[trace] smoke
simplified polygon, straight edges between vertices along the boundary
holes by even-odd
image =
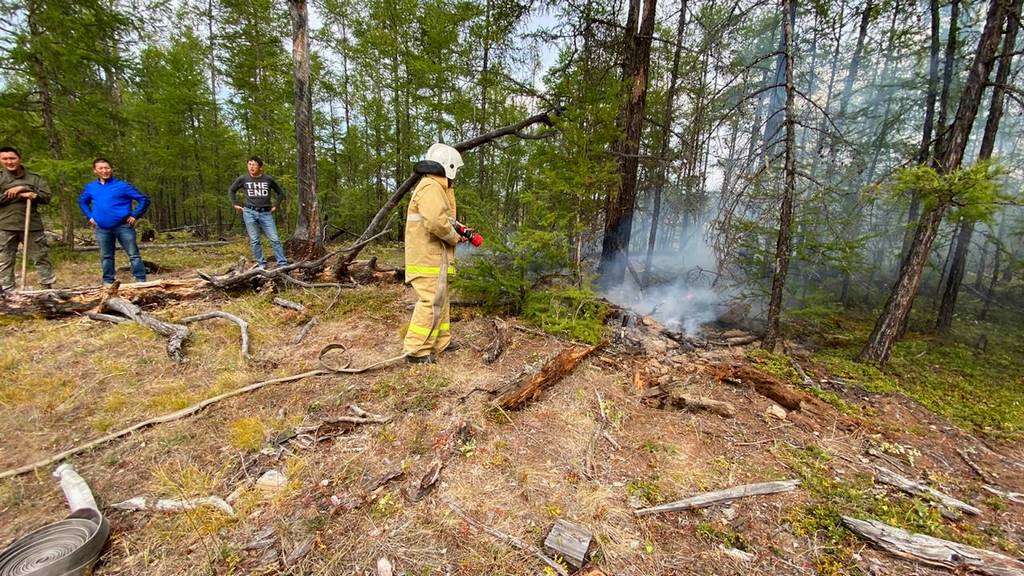
[[[727,289],[715,286],[717,265],[713,250],[704,240],[705,225],[701,223],[691,234],[684,234],[682,239],[656,253],[652,259],[652,275],[647,289],[642,290],[631,274],[627,273],[625,282],[606,291],[603,295],[614,303],[628,308],[640,314],[651,316],[671,330],[682,330],[691,335],[699,333],[702,325],[716,320],[729,309],[725,301],[729,295]],[[644,275],[643,264],[645,252],[637,249],[631,261],[637,274]]]

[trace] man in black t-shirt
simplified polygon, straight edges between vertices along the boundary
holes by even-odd
[[[260,241],[260,230],[270,241],[278,267],[288,265],[272,214],[280,207],[285,195],[279,184],[270,176],[262,173],[263,161],[259,156],[252,156],[247,163],[248,174],[238,177],[229,188],[229,198],[234,208],[241,213],[249,238],[254,259],[259,267],[266,268],[266,262]],[[244,191],[244,204],[240,204],[237,195],[239,189]],[[275,194],[276,200],[272,202],[271,191]]]

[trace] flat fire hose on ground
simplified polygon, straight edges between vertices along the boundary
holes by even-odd
[[[63,464],[56,469],[54,476],[58,477],[71,511],[67,518],[40,528],[21,538],[0,552],[0,576],[77,576],[86,574],[96,562],[110,534],[109,522],[103,517],[87,484],[70,464]]]

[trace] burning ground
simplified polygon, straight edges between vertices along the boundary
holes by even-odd
[[[384,557],[397,574],[535,574],[553,570],[536,557],[487,532],[484,527],[538,547],[556,519],[566,519],[593,532],[592,563],[605,574],[927,574],[942,571],[872,549],[842,526],[840,515],[871,519],[1020,558],[1024,539],[1024,506],[982,488],[1024,492],[1024,470],[1019,441],[1024,425],[1024,353],[1016,336],[992,337],[984,355],[961,343],[911,335],[886,374],[848,361],[864,324],[852,317],[823,315],[791,321],[787,358],[726,342],[738,335],[708,334],[719,346],[682,345],[650,318],[625,327],[615,314],[605,332],[607,344],[519,411],[496,410],[489,392],[542,364],[572,344],[509,319],[505,350],[490,366],[469,346],[433,366],[398,366],[360,375],[326,375],[268,387],[215,404],[192,417],[147,429],[72,458],[114,526],[96,574],[369,574]],[[393,284],[341,291],[288,289],[277,295],[305,304],[306,314],[276,307],[269,293],[180,302],[146,310],[167,321],[219,308],[249,321],[255,359],[246,363],[238,354],[238,329],[228,322],[196,325],[182,365],[168,359],[160,336],[132,324],[113,325],[80,318],[57,321],[4,319],[0,365],[0,429],[5,439],[0,468],[12,468],[145,419],[254,382],[313,369],[324,345],[344,341],[357,365],[395,355],[411,295]],[[0,541],[5,542],[67,514],[63,500],[47,469],[0,482]],[[801,480],[798,490],[694,510],[637,517],[634,510],[736,485],[786,479]],[[982,514],[949,520],[934,502],[877,482],[879,465],[978,507]],[[215,495],[230,500],[235,516],[206,507],[184,512],[120,511],[109,506],[136,496],[177,499]],[[453,331],[462,342],[484,347],[495,337],[495,322],[469,305],[454,308]],[[181,277],[200,261],[207,270],[231,264],[244,246],[204,254],[151,254]],[[95,262],[85,257],[61,264],[63,278],[91,278]],[[673,400],[682,396],[731,404],[732,417]],[[389,420],[384,423],[342,423],[354,406]],[[798,398],[793,410],[780,406],[764,382]],[[270,469],[285,475],[283,484],[262,488],[257,481]],[[310,316],[319,321],[301,343],[291,344]]]

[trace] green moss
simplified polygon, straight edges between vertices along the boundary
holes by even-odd
[[[841,413],[849,415],[858,414],[861,412],[858,407],[847,402],[838,395],[833,392],[827,391],[817,386],[810,386],[802,388],[821,400],[832,406]]]
[[[801,378],[792,365],[788,358],[784,355],[778,354],[759,348],[754,348],[746,354],[747,358],[765,372],[773,375],[787,382],[797,384],[801,382]]]
[[[602,338],[604,327],[604,320],[609,308],[593,293],[588,290],[572,288],[558,288],[529,292],[526,297],[522,313],[523,320],[535,325],[548,333],[592,344],[598,343]]]
[[[1003,319],[987,323],[959,321],[954,336],[948,337],[911,332],[893,348],[890,360],[884,369],[854,361],[872,326],[869,318],[852,316],[840,320],[834,332],[809,330],[807,324],[800,325],[801,337],[821,342],[822,346],[814,354],[814,363],[825,372],[873,393],[902,393],[929,409],[968,429],[1002,437],[1019,437],[1024,431],[1024,364],[1024,324]],[[929,326],[933,320],[930,310],[917,309],[911,326]],[[981,352],[974,345],[983,334],[988,341],[987,351]]]
[[[743,535],[737,532],[729,526],[722,526],[712,522],[705,521],[697,525],[696,534],[704,540],[710,543],[719,543],[729,548],[733,548],[745,551],[750,551],[751,547]]]
[[[814,357],[816,362],[822,366],[830,375],[853,381],[856,385],[869,392],[876,393],[890,393],[899,390],[899,385],[896,379],[880,370],[876,366],[860,363],[853,360],[853,352],[846,348],[838,349],[825,348],[817,352]]]
[[[987,537],[967,526],[947,524],[934,504],[925,499],[876,490],[871,475],[859,474],[848,478],[834,477],[829,468],[831,454],[813,445],[803,448],[785,447],[777,454],[801,479],[803,489],[812,499],[807,505],[791,510],[787,518],[795,535],[816,538],[822,545],[820,555],[816,562],[820,574],[839,574],[852,567],[851,552],[857,541],[841,522],[842,515],[865,519],[873,519],[910,531],[976,546],[985,545]]]
[[[650,481],[641,479],[637,479],[629,482],[626,488],[627,496],[634,497],[646,506],[654,506],[664,501],[664,497],[659,487],[654,483]]]

